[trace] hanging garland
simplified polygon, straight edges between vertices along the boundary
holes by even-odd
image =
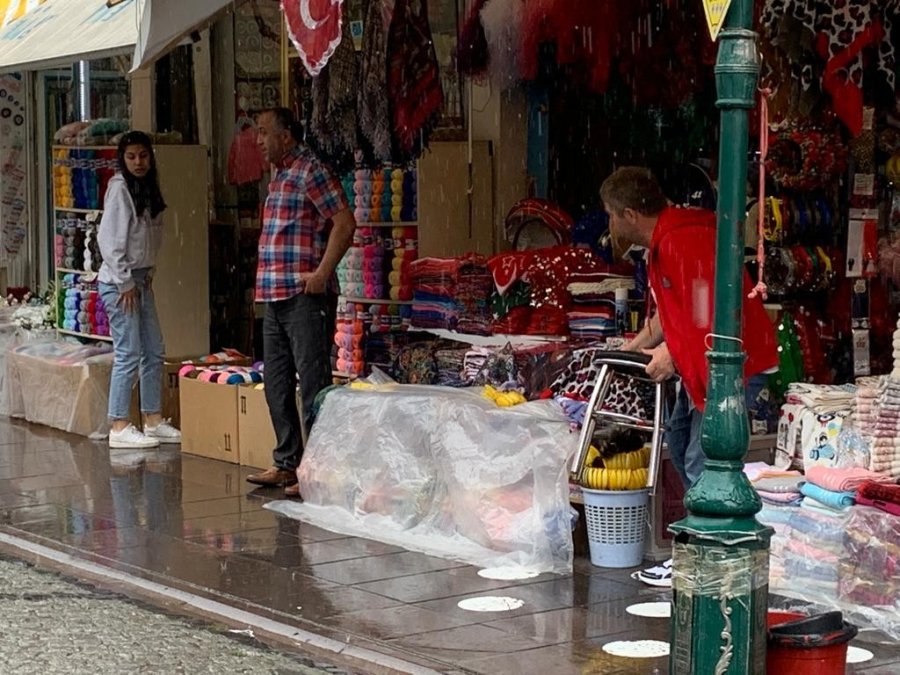
[[[830,185],[847,170],[848,151],[839,133],[809,126],[798,125],[779,130],[769,147],[766,169],[775,181],[786,190],[811,191],[825,188]]]

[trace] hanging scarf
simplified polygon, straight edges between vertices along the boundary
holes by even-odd
[[[489,63],[489,50],[481,13],[488,0],[475,0],[470,10],[469,15],[459,34],[456,54],[458,71],[462,74],[473,77],[480,78],[486,74]]]
[[[357,142],[357,127],[356,94],[358,86],[358,75],[356,58],[349,21],[343,21],[341,42],[335,51],[328,65],[319,76],[313,79],[312,90],[313,107],[310,123],[310,129],[316,148],[329,157],[335,170],[350,170],[353,166],[353,157]]]
[[[382,0],[370,0],[365,22],[358,102],[359,126],[363,138],[370,145],[375,160],[382,162],[390,161],[392,153],[388,94],[387,59],[387,29],[390,25],[393,14],[393,3]]]
[[[441,112],[444,101],[438,64],[428,19],[427,8],[424,0],[397,0],[388,36],[388,95],[393,104],[392,111],[393,129],[397,145],[398,161],[407,161],[416,158],[427,144],[427,139]]]

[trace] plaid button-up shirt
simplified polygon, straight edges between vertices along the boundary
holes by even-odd
[[[272,302],[289,299],[303,292],[303,284],[298,275],[316,270],[326,250],[332,218],[349,206],[341,184],[321,162],[308,149],[298,146],[284,157],[270,183],[265,206],[260,240],[255,294],[257,302]],[[329,279],[329,291],[338,292],[337,278]]]

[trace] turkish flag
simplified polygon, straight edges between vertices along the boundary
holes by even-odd
[[[288,33],[307,71],[314,77],[320,73],[340,43],[342,35],[341,26],[343,0],[281,0],[281,5],[286,21]]]

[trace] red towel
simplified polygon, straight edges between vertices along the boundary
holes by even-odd
[[[900,486],[880,484],[873,481],[869,481],[860,486],[858,496],[868,500],[884,502],[898,506],[900,506]]]

